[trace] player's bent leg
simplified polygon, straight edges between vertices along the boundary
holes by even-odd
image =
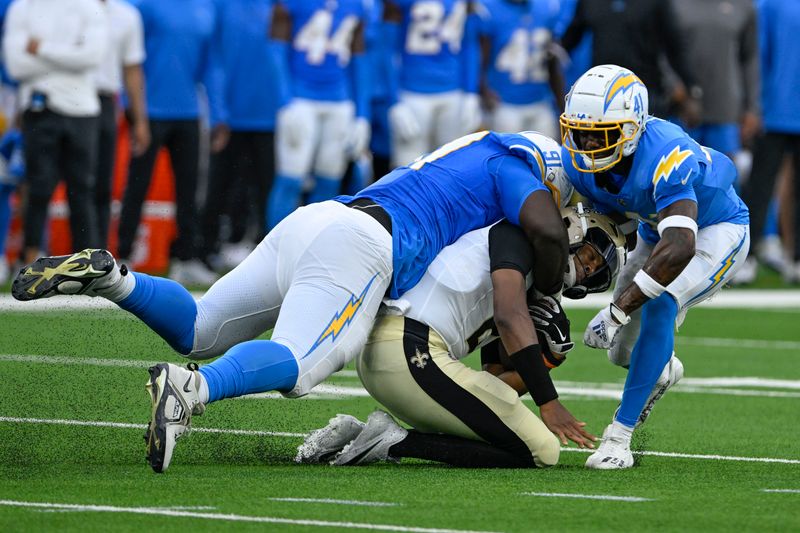
[[[248,257],[214,284],[197,303],[197,314],[194,326],[194,343],[187,357],[197,360],[219,356],[236,344],[253,339],[268,330],[273,328],[277,319],[283,297],[279,287],[277,273],[279,262],[277,243],[283,238],[283,225],[264,238]]]
[[[319,116],[313,102],[296,98],[286,109],[279,113],[275,137],[276,143],[276,175],[269,195],[266,225],[270,230],[300,205],[303,181],[309,174],[312,167],[314,152],[318,142],[319,132]]]
[[[368,214],[335,202],[314,205],[337,210],[336,220],[318,233],[294,265],[289,288],[286,293],[272,339],[290,348],[297,358],[300,368],[297,384],[288,396],[300,396],[306,394],[317,384],[352,360],[362,348],[372,327],[379,305],[390,282],[392,269],[392,238],[384,227]]]
[[[547,466],[557,463],[560,450],[558,440],[534,414],[519,399],[515,391],[490,374],[473,370],[449,357],[446,347],[437,334],[418,322],[400,317],[381,317],[358,361],[359,375],[368,391],[395,415],[421,432],[430,433],[442,433],[474,441],[482,441],[496,449],[527,461],[528,465]],[[484,451],[476,451],[475,461],[482,460],[477,456]]]

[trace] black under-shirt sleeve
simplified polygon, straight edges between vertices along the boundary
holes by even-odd
[[[524,277],[533,270],[534,255],[533,250],[522,229],[504,219],[490,229],[489,238],[490,272],[500,269],[513,269],[519,271]]]

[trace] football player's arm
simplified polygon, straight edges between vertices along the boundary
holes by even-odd
[[[667,219],[666,226],[661,233],[661,238],[640,272],[614,303],[620,309],[628,315],[664,290],[687,266],[695,254],[697,203],[689,199],[676,201],[658,212],[658,219],[660,226]],[[694,229],[687,227],[669,225],[669,217],[681,217],[672,221],[680,221],[686,225],[692,225],[687,219],[694,221]]]
[[[556,51],[558,45],[552,45],[548,51],[547,56],[548,82],[556,103],[559,113],[563,113],[565,105],[565,81],[561,62]]]
[[[473,1],[467,3],[467,10],[460,56],[462,67],[463,76],[461,82],[461,86],[462,90],[468,93],[477,93],[478,89],[478,81],[481,62],[480,58],[479,31],[480,20]]]
[[[740,61],[742,65],[745,98],[744,109],[740,122],[740,135],[743,143],[748,146],[761,127],[760,111],[761,76],[759,54],[759,47],[756,10],[755,6],[748,6],[749,14],[747,22],[741,33],[741,38],[739,50]]]
[[[277,1],[273,8],[269,33],[269,46],[274,64],[274,68],[279,106],[287,104],[291,98],[291,88],[289,74],[289,46],[292,30],[292,18],[286,7]]]
[[[534,285],[539,292],[546,295],[558,294],[563,286],[563,280],[569,254],[567,233],[558,209],[548,189],[535,191],[528,196],[523,204],[519,214],[519,223],[532,247],[536,257],[548,259],[534,262],[533,270],[534,280]]]
[[[479,36],[480,52],[480,63],[479,90],[482,102],[485,108],[490,111],[495,109],[499,102],[499,98],[496,92],[489,85],[487,77],[491,55],[492,40],[488,34],[483,33]]]
[[[574,441],[581,447],[594,447],[591,443],[596,438],[584,429],[585,423],[579,421],[559,402],[557,392],[542,357],[537,335],[527,305],[526,269],[531,270],[528,266],[497,252],[498,246],[504,246],[504,250],[511,250],[496,236],[505,231],[502,223],[491,228],[489,243],[495,324],[509,359],[540,409],[540,416],[548,428],[566,445],[568,439]],[[531,252],[527,259],[528,264],[536,257],[547,257]],[[505,232],[514,240],[513,233]]]

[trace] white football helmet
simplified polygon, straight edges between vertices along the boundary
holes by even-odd
[[[574,191],[574,187],[568,178],[561,160],[561,147],[555,140],[541,133],[534,131],[524,131],[518,133],[532,142],[539,150],[537,160],[543,168],[544,185],[548,187],[558,207],[562,208],[568,205]]]
[[[577,205],[561,208],[561,215],[568,232],[570,257],[568,263],[568,270],[565,276],[564,296],[573,299],[579,299],[590,293],[602,292],[608,289],[626,261],[626,240],[624,235],[609,217],[590,208],[585,208],[580,201]],[[585,245],[591,245],[604,260],[604,264],[595,270],[579,284],[575,284],[576,274],[575,267],[572,256]]]
[[[578,171],[594,173],[608,170],[620,161],[622,157],[632,155],[644,130],[648,112],[648,95],[646,87],[634,73],[627,69],[614,65],[600,65],[590,69],[576,81],[567,96],[565,110],[560,117],[562,143],[570,153],[575,167]],[[595,142],[600,141],[600,148],[586,150],[580,138],[595,135]],[[578,164],[577,157],[581,158],[584,167]]]

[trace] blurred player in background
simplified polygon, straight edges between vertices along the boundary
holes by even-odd
[[[559,112],[563,111],[564,91],[564,80],[554,41],[554,32],[559,23],[559,3],[554,0],[488,0],[483,3],[484,8],[480,12],[480,34],[483,70],[481,80],[481,91],[485,107],[491,111],[491,125],[493,130],[511,132],[534,130],[557,139],[557,121],[553,105],[558,106]]]
[[[279,101],[279,82],[267,35],[273,3],[261,0],[219,0],[217,4],[221,49],[216,56],[221,62],[221,99],[226,122],[231,131],[230,138],[212,160],[208,190],[204,207],[202,223],[205,257],[221,269],[234,268],[266,234],[266,204],[275,173],[275,120],[277,109],[286,102]],[[224,235],[220,232],[224,214],[227,218],[229,231]]]
[[[267,222],[270,230],[300,205],[305,180],[313,177],[313,186],[308,195],[308,203],[327,200],[338,194],[348,161],[353,154],[360,154],[368,146],[370,133],[369,116],[369,63],[364,53],[364,30],[368,14],[363,0],[281,0],[275,4],[272,15],[271,42],[281,89],[281,100],[288,103],[278,111],[276,136],[277,148],[277,172],[268,205]]]
[[[25,170],[25,164],[24,151],[22,143],[22,135],[19,129],[11,127],[0,139],[0,285],[8,280],[10,268],[6,258],[6,242],[9,235],[12,214],[11,195],[18,187],[24,178]]]
[[[561,120],[564,165],[577,192],[588,198],[599,211],[638,220],[638,242],[621,271],[610,306],[597,314],[585,329],[584,342],[590,347],[607,349],[612,363],[629,369],[622,400],[598,450],[587,459],[586,467],[604,469],[628,468],[634,465],[629,443],[634,429],[644,422],[656,401],[683,376],[683,366],[673,351],[675,326],[681,323],[688,308],[716,294],[740,267],[746,257],[749,246],[748,209],[733,190],[737,171],[731,160],[715,150],[698,145],[678,126],[648,115],[648,89],[633,72],[615,65],[600,65],[589,70],[571,88]],[[632,220],[620,226],[631,235],[636,227]]]
[[[204,86],[207,94],[212,131],[211,146],[218,148],[226,143],[229,133],[222,115],[219,64],[212,56],[220,50],[216,12],[214,0],[186,0],[179,3],[156,0],[137,0],[135,4],[140,12],[144,28],[146,57],[144,67],[147,84],[147,111],[150,121],[152,141],[145,153],[131,158],[120,216],[118,253],[121,258],[131,260],[144,202],[151,180],[156,157],[162,148],[168,149],[175,182],[176,223],[178,231],[170,251],[170,276],[182,283],[210,285],[218,277],[199,260],[202,253],[197,195],[200,155],[200,109],[198,86]]]
[[[287,216],[242,263],[212,286],[198,303],[184,287],[170,280],[127,271],[126,266],[118,267],[110,253],[103,250],[85,250],[69,256],[42,258],[21,271],[12,285],[12,295],[24,301],[60,294],[84,294],[104,297],[136,315],[180,353],[198,360],[226,354],[200,370],[165,363],[151,367],[148,388],[151,395],[153,414],[147,433],[147,455],[152,468],[159,473],[169,466],[176,440],[188,430],[192,414],[201,414],[208,403],[252,393],[278,390],[289,396],[301,396],[355,357],[364,345],[384,295],[397,300],[417,283],[437,254],[467,232],[493,224],[503,218],[523,229],[535,255],[550,258],[533,266],[535,288],[545,296],[561,292],[568,263],[568,237],[546,182],[545,155],[530,134],[500,134],[484,131],[456,139],[409,166],[398,168],[360,193],[306,206]],[[249,340],[274,327],[271,340]]]
[[[337,415],[326,428],[310,434],[298,449],[297,462],[324,462],[336,456],[334,465],[360,465],[382,460],[412,457],[438,461],[465,467],[543,467],[557,463],[560,443],[567,444],[567,438],[592,449],[594,438],[562,408],[548,371],[560,365],[573,345],[569,337],[569,321],[557,300],[549,297],[538,300],[534,290],[525,295],[533,262],[547,259],[533,257],[521,229],[506,222],[468,233],[440,253],[417,285],[397,301],[387,301],[357,362],[359,376],[372,396],[414,429],[406,431],[381,410],[371,414],[366,425],[349,415]],[[569,294],[605,291],[619,267],[625,239],[607,217],[572,207],[561,210],[569,224],[573,290]],[[480,347],[485,371],[479,373],[459,361]],[[541,421],[518,398],[528,390],[540,410]],[[541,353],[521,358],[519,348],[535,344],[537,335]],[[515,353],[514,360],[506,360],[506,352]],[[516,332],[508,326],[519,322]]]
[[[473,2],[465,0],[385,0],[384,7],[385,32],[384,37],[388,52],[387,62],[395,67],[389,69],[388,89],[391,106],[389,112],[392,141],[392,166],[405,165],[439,145],[477,129],[481,121],[480,103],[478,93],[479,49],[477,37],[478,22]]]
[[[145,82],[142,66],[145,56],[143,26],[139,11],[124,0],[103,0],[110,26],[109,39],[104,59],[94,74],[101,109],[99,121],[95,172],[96,176],[95,201],[99,242],[104,246],[108,245],[109,224],[111,211],[111,199],[118,124],[118,99],[124,86],[128,107],[126,115],[130,122],[131,154],[135,157],[141,156],[147,148],[151,138],[147,114],[145,92]]]

